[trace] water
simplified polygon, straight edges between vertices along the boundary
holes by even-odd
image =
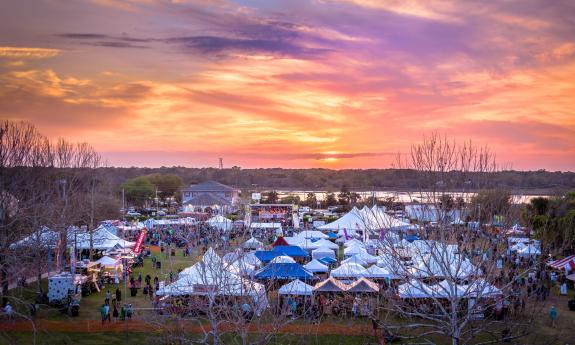
[[[431,192],[407,191],[357,191],[355,192],[361,195],[362,201],[371,200],[372,198],[383,199],[394,198],[394,201],[399,202],[410,202],[414,201],[423,202],[433,202],[433,196]],[[288,196],[299,196],[301,200],[304,200],[309,193],[314,193],[319,202],[325,200],[328,191],[302,191],[276,190],[280,198]],[[550,197],[547,195],[537,195],[515,194],[512,197],[514,203],[528,203],[532,199],[538,197]],[[473,192],[445,192],[455,198],[463,198],[467,203],[470,199],[477,194]],[[336,199],[339,192],[333,192],[336,196]],[[435,197],[441,195],[441,193],[436,193]]]

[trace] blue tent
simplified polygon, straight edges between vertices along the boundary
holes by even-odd
[[[412,242],[416,240],[419,240],[420,239],[418,235],[417,234],[413,234],[411,235],[407,235],[404,237],[407,241]]]
[[[255,277],[257,279],[262,279],[289,280],[296,279],[305,280],[309,280],[313,278],[313,273],[309,271],[300,265],[296,263],[273,263],[264,267],[256,272]]]
[[[289,256],[293,258],[304,258],[309,257],[309,254],[301,248],[297,246],[276,246],[270,251],[256,251],[255,256],[261,261],[265,263],[269,262],[278,256]]]
[[[319,261],[329,266],[329,265],[337,262],[337,260],[333,258],[329,257],[324,257],[318,260]]]
[[[327,232],[327,236],[331,239],[337,239],[337,234],[333,232],[329,232],[328,234]]]

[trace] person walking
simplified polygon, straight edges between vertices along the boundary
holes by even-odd
[[[6,302],[6,304],[3,309],[4,313],[6,316],[9,322],[11,322],[14,320],[13,315],[13,309],[10,303],[11,302]]]
[[[116,323],[118,321],[119,313],[117,308],[117,304],[115,302],[113,305],[113,313],[112,315],[114,319],[114,323]]]
[[[550,307],[549,316],[551,323],[551,327],[555,328],[556,326],[556,322],[558,314],[556,309],[555,306]]]
[[[104,325],[107,318],[107,311],[106,306],[107,305],[103,304],[100,309],[101,317],[102,321],[102,325]]]
[[[120,287],[118,287],[115,292],[117,302],[120,303],[122,300],[122,293],[120,289],[118,288]]]

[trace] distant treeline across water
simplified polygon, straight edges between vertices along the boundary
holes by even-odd
[[[284,169],[280,168],[266,169],[243,169],[236,167],[226,169],[174,167],[148,168],[135,167],[129,168],[120,168],[110,167],[102,169],[103,174],[108,181],[114,184],[119,184],[130,178],[138,176],[156,173],[175,174],[181,177],[186,185],[213,180],[245,190],[264,190],[268,189],[285,190],[309,190],[338,192],[344,187],[350,190],[363,191],[407,191],[418,190],[426,184],[430,186],[435,179],[429,180],[427,176],[412,170],[398,169],[333,170],[325,169]],[[555,194],[566,190],[575,189],[575,172],[552,172],[541,170],[539,171],[507,171],[485,174],[463,174],[454,171],[441,178],[458,183],[464,181],[471,181],[466,186],[466,190],[470,191],[478,189],[493,188],[506,188],[517,194]]]

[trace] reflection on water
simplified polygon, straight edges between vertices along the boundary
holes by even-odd
[[[438,197],[443,194],[437,191],[435,195],[431,192],[409,191],[356,191],[360,194],[363,201],[369,200],[374,198],[386,200],[385,199],[393,198],[397,202],[433,202],[433,199]],[[316,197],[319,201],[325,200],[328,191],[298,191],[276,190],[280,198],[288,196],[299,196],[301,200],[304,200],[309,193],[314,193]],[[546,195],[537,195],[513,194],[513,203],[527,203],[532,199],[538,197],[549,197]],[[472,197],[476,195],[476,193],[468,192],[445,192],[445,194],[449,194],[454,198],[462,198],[466,201],[470,201]],[[338,192],[332,192],[337,196]]]

